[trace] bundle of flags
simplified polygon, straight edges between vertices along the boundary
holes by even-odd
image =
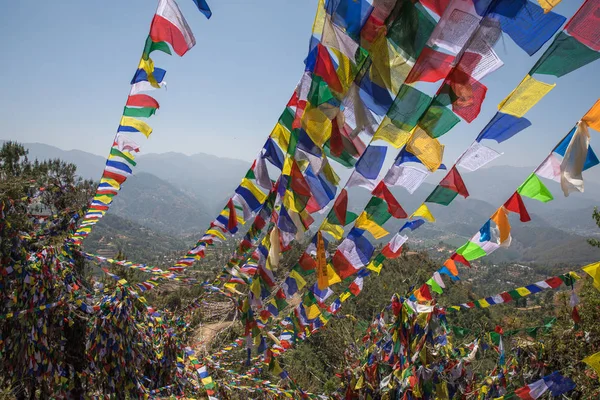
[[[562,376],[559,372],[554,372],[551,374],[546,376],[539,380],[522,387],[509,394],[497,398],[494,400],[514,400],[518,399],[527,400],[534,400],[539,398],[549,391],[553,397],[558,397],[575,389],[576,385],[570,378]]]
[[[135,153],[139,152],[140,147],[132,136],[138,132],[148,139],[152,132],[152,128],[140,118],[149,118],[154,115],[159,108],[159,103],[152,97],[142,92],[158,89],[166,85],[164,78],[166,73],[164,69],[155,67],[154,62],[150,56],[156,50],[170,55],[172,50],[181,57],[194,46],[196,42],[193,34],[188,24],[175,0],[159,0],[158,6],[150,27],[150,33],[146,40],[142,56],[132,79],[130,92],[101,178],[95,194],[78,228],[71,238],[72,243],[80,244],[89,234],[96,223],[104,216],[122,185],[132,173],[135,166]],[[204,0],[194,0],[200,10],[209,18],[211,14],[209,7]]]

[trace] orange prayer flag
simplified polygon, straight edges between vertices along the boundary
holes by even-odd
[[[510,236],[510,231],[511,229],[508,218],[508,212],[502,205],[490,219],[495,222],[499,230],[500,238],[500,242],[501,244],[507,240]]]
[[[585,122],[589,125],[588,126],[597,131],[600,131],[600,99],[594,105],[585,115],[581,120]]]
[[[327,262],[324,243],[321,231],[318,231],[317,236],[317,283],[319,290],[325,290],[329,285],[328,281],[327,268]]]

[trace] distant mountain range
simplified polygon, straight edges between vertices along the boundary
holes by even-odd
[[[151,229],[160,234],[199,237],[223,206],[249,167],[249,162],[199,153],[191,156],[171,153],[141,155],[136,160],[138,164],[134,175],[127,182],[114,202],[110,213]],[[528,224],[512,223],[514,244],[510,249],[497,252],[501,261],[515,260],[549,262],[563,262],[569,259],[600,259],[585,242],[584,237],[596,234],[598,230],[591,217],[593,207],[600,204],[600,185],[596,182],[600,174],[591,173],[594,179],[585,179],[585,193],[564,197],[558,184],[547,181],[547,185],[556,198],[545,205],[529,198],[524,200],[534,220]],[[429,206],[436,219],[436,224],[429,224],[414,233],[413,237],[423,239],[425,243],[444,242],[455,245],[472,236],[494,212],[532,172],[533,168],[501,166],[486,168],[462,175],[471,196],[467,200],[459,196],[448,208],[434,204]],[[98,179],[105,162],[103,157],[77,150],[66,151],[52,146],[36,143],[26,143],[31,159],[59,158],[77,165],[79,174],[85,178]],[[425,183],[411,196],[402,188],[393,188],[392,191],[408,214],[414,211],[434,188],[432,183]],[[371,195],[363,188],[353,188],[349,190],[350,209],[361,211]],[[403,221],[394,221],[389,231],[398,230]],[[347,176],[345,171],[339,175]]]

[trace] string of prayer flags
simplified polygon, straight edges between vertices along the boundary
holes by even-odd
[[[477,300],[474,301],[446,307],[446,310],[457,311],[464,309],[482,308],[486,308],[492,305],[502,304],[538,293],[543,290],[559,288],[563,283],[569,286],[576,280],[580,279],[578,275],[572,271],[565,274],[553,277],[522,287],[517,288],[509,291],[505,291],[496,295]]]
[[[195,45],[195,40],[190,28],[180,10],[175,0],[159,0],[158,6],[150,27],[150,32],[145,44],[143,53],[135,73],[130,83],[131,87],[115,137],[96,194],[90,203],[87,212],[81,220],[79,228],[70,239],[73,243],[80,244],[82,240],[88,236],[92,228],[105,214],[112,202],[114,196],[118,194],[121,186],[133,172],[132,168],[136,166],[135,157],[131,152],[139,152],[139,146],[128,134],[135,133],[141,133],[148,139],[153,130],[148,124],[137,118],[149,118],[154,115],[159,108],[158,102],[153,98],[140,92],[162,88],[165,84],[164,79],[166,71],[155,66],[150,54],[154,51],[158,50],[170,55],[169,44],[177,54],[182,56]],[[200,0],[203,8],[208,9],[204,0]]]

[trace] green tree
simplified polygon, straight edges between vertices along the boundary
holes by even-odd
[[[592,215],[595,222],[598,227],[600,228],[600,212],[597,207],[594,207],[594,210]],[[592,246],[600,248],[600,240],[591,238],[589,240],[588,238],[588,243]]]

